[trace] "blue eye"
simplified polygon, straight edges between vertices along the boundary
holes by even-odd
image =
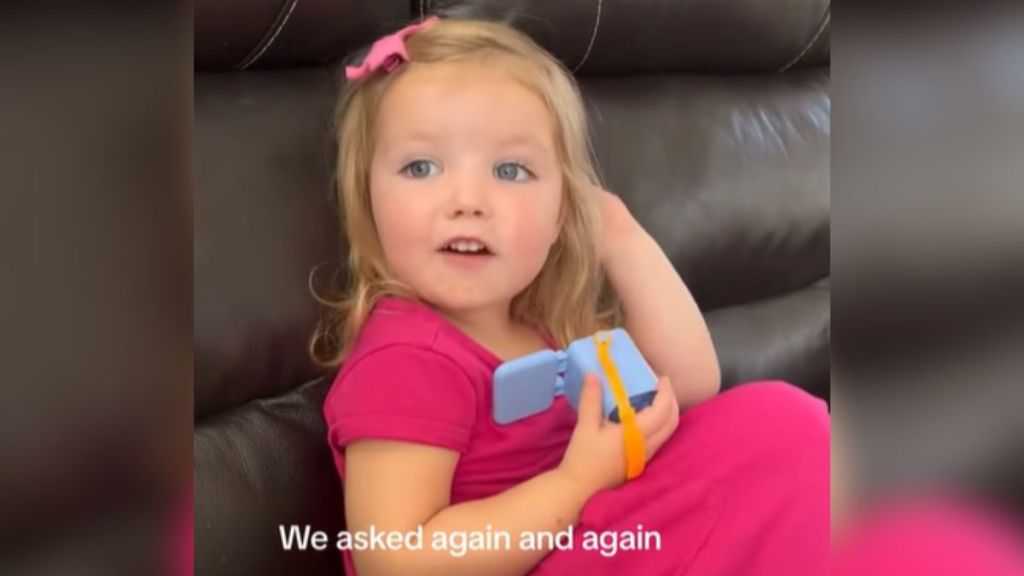
[[[401,173],[416,179],[421,179],[432,175],[437,172],[432,170],[439,170],[438,166],[435,162],[427,160],[414,160],[401,169]]]
[[[518,182],[524,182],[535,176],[523,165],[516,162],[504,162],[494,167],[494,174],[498,179],[502,180]]]

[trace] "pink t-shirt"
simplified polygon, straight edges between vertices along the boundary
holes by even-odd
[[[407,299],[384,297],[371,313],[325,400],[324,413],[328,429],[328,438],[339,475],[344,478],[344,447],[358,439],[387,439],[420,443],[451,449],[461,454],[452,481],[451,500],[452,504],[491,496],[556,466],[560,461],[576,421],[575,412],[564,397],[559,397],[550,409],[508,425],[497,425],[492,418],[492,373],[503,361],[426,306]],[[344,553],[346,569],[355,574],[348,551]]]

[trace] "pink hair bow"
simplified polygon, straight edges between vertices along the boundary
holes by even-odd
[[[415,33],[430,27],[439,21],[438,17],[432,16],[419,23],[410,25],[392,34],[382,37],[375,41],[362,63],[358,66],[349,66],[344,70],[347,80],[356,80],[362,78],[382,68],[386,73],[390,73],[401,63],[409,60],[404,43],[405,39]]]

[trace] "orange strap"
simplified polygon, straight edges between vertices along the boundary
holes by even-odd
[[[594,339],[597,357],[606,376],[615,400],[623,429],[623,434],[626,462],[626,474],[627,480],[632,480],[643,472],[645,465],[645,450],[642,433],[636,422],[636,414],[626,394],[626,390],[610,352],[611,340],[611,332],[594,334]]]

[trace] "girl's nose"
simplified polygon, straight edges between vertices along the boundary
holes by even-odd
[[[490,209],[488,205],[486,189],[487,183],[486,179],[470,174],[454,174],[451,183],[450,205],[448,212],[450,217],[455,218],[469,217],[482,218],[490,215]]]
[[[473,208],[466,206],[468,207],[460,207],[454,210],[451,214],[452,218],[467,217],[483,217],[484,213],[482,209],[478,208]]]

